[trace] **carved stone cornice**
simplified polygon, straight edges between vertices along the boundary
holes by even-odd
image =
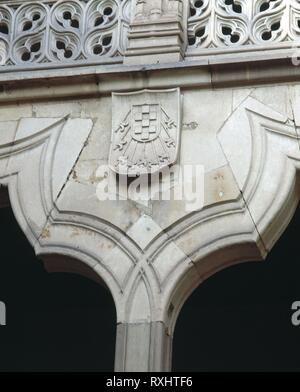
[[[131,202],[124,210],[131,218],[125,222],[114,212],[123,207],[116,200],[103,205],[95,198],[95,184],[91,181],[89,169],[86,184],[76,174],[83,159],[83,155],[92,143],[93,123],[91,119],[64,117],[60,118],[32,117],[20,119],[15,131],[7,134],[0,145],[0,184],[8,186],[10,201],[17,220],[37,254],[42,257],[55,254],[65,255],[82,262],[85,274],[96,274],[105,282],[115,300],[118,322],[121,327],[121,343],[117,343],[118,358],[116,370],[137,370],[126,358],[135,358],[137,347],[130,328],[143,321],[151,328],[151,333],[143,344],[143,349],[158,349],[158,358],[163,358],[161,341],[164,332],[171,337],[179,310],[190,293],[201,282],[217,271],[242,261],[264,259],[290,221],[299,200],[299,180],[300,164],[298,120],[295,122],[253,98],[248,97],[234,110],[218,131],[215,143],[220,145],[226,164],[218,167],[211,172],[214,182],[213,191],[221,195],[219,199],[206,198],[205,208],[191,213],[178,209],[166,219],[165,205],[156,205],[151,215],[137,213]],[[167,362],[161,364],[153,357],[144,356],[138,365],[140,370],[169,370]],[[47,256],[45,262],[50,270],[56,270]],[[14,122],[2,124],[6,130],[13,129]],[[68,269],[67,263],[58,266],[59,270]]]

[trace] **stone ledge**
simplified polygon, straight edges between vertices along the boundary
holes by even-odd
[[[147,88],[170,88],[174,87],[189,88],[215,88],[290,82],[300,79],[300,67],[293,66],[291,52],[283,52],[277,57],[273,55],[268,58],[261,56],[253,57],[242,56],[238,58],[229,58],[221,62],[216,58],[208,62],[203,60],[191,62],[183,62],[165,64],[130,66],[119,65],[98,67],[87,67],[68,69],[45,70],[10,73],[0,73],[0,102],[6,102],[25,101],[39,99],[52,99],[72,97],[92,97],[109,94],[113,91],[129,91]]]

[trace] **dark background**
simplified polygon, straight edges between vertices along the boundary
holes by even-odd
[[[299,261],[300,223],[300,207],[294,219],[265,262],[241,264],[218,273],[202,284],[187,301],[178,320],[174,338],[173,371],[300,371],[300,327],[294,327],[291,322],[291,304],[300,298],[300,265]],[[0,301],[5,301],[7,308],[7,327],[0,326],[0,371],[113,371],[115,340],[115,311],[112,298],[105,288],[85,278],[70,274],[48,274],[34,254],[28,242],[15,221],[11,209],[0,209]]]

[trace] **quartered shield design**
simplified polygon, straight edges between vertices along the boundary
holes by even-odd
[[[130,175],[151,174],[175,163],[177,159],[178,155],[180,135],[180,90],[177,89],[159,91],[145,90],[132,93],[114,93],[112,106],[113,110],[113,119],[111,144],[109,162],[111,169],[120,174]]]

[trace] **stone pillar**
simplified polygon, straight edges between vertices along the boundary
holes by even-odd
[[[174,62],[181,61],[184,55],[186,41],[184,34],[187,18],[187,0],[135,0],[128,38],[128,46],[124,60],[124,64],[148,64]]]
[[[122,372],[127,371],[131,371],[150,372],[148,371],[158,372],[171,371],[172,337],[168,334],[168,330],[163,322],[142,322],[140,323],[124,323],[118,324],[117,329],[115,364],[115,371]]]

